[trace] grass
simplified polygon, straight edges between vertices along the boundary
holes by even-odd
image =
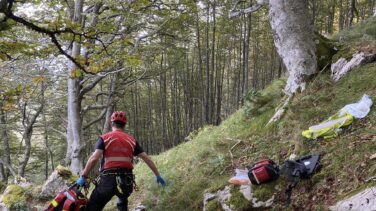
[[[332,61],[336,61],[340,58],[351,59],[352,55],[358,51],[361,51],[367,53],[375,53],[376,45],[376,17],[372,17],[363,21],[359,24],[355,25],[349,29],[340,32],[331,38],[337,41],[342,45],[338,52],[332,59]]]
[[[150,170],[142,163],[136,166],[135,173],[140,191],[133,193],[130,200],[133,206],[139,203],[144,204],[152,210],[201,210],[204,191],[215,192],[224,188],[236,167],[245,167],[260,159],[270,158],[281,164],[293,151],[299,155],[316,152],[321,153],[323,168],[309,181],[301,182],[294,191],[292,208],[305,207],[312,209],[323,209],[355,190],[360,190],[365,187],[362,181],[367,178],[376,174],[376,162],[367,158],[376,151],[375,143],[376,125],[376,113],[374,108],[365,119],[356,121],[337,138],[315,141],[302,139],[300,135],[301,131],[324,120],[345,105],[359,100],[364,93],[369,94],[374,100],[376,96],[376,64],[372,63],[354,70],[336,84],[332,82],[327,74],[318,75],[303,94],[298,94],[290,105],[284,118],[279,122],[269,126],[265,126],[274,112],[273,108],[267,109],[259,115],[246,116],[244,110],[240,110],[225,121],[219,127],[208,126],[198,131],[191,141],[182,144],[160,155],[153,157],[163,177],[167,180],[168,186],[164,188],[158,187]],[[263,200],[274,194],[278,195],[274,208],[282,207],[284,202],[284,190],[286,182],[283,178],[271,185],[263,185],[255,188],[255,196]],[[239,210],[250,209],[250,205],[241,194],[234,194],[229,201]],[[210,210],[219,210],[217,200],[212,200],[209,205]],[[296,150],[297,143],[301,146]],[[315,201],[311,200],[315,195]]]
[[[167,180],[168,186],[164,188],[158,186],[151,172],[143,162],[135,167],[136,180],[140,190],[132,194],[130,200],[131,208],[140,203],[152,210],[202,210],[204,192],[214,193],[228,185],[228,180],[234,173],[235,168],[244,168],[261,159],[269,158],[281,165],[291,154],[304,155],[310,153],[321,153],[322,169],[310,179],[300,182],[293,192],[292,198],[293,202],[288,210],[297,210],[303,207],[308,210],[326,210],[338,200],[354,194],[375,183],[364,184],[364,180],[376,174],[376,161],[368,158],[376,152],[376,109],[373,107],[367,117],[361,120],[356,120],[337,137],[324,140],[306,140],[301,136],[301,132],[311,126],[321,122],[337,112],[341,108],[347,104],[358,101],[364,94],[368,94],[375,102],[376,98],[376,63],[371,63],[353,70],[337,83],[333,83],[328,72],[321,72],[312,79],[303,93],[297,94],[287,108],[285,116],[278,122],[266,126],[282,98],[282,91],[284,84],[284,80],[277,80],[264,90],[259,92],[251,91],[245,96],[246,102],[245,107],[234,114],[218,126],[207,126],[191,134],[191,140],[161,154],[153,157],[163,177]],[[350,58],[355,51],[362,50],[366,52],[372,52],[376,43],[376,18],[372,18],[352,28],[341,32],[333,38],[341,41],[342,45],[337,54],[333,57],[333,61],[341,57]],[[266,200],[275,195],[275,201],[271,209],[276,210],[283,209],[286,201],[284,191],[287,185],[286,178],[280,176],[279,180],[270,184],[252,187],[254,196],[260,200]],[[251,204],[237,191],[237,187],[230,186],[232,195],[228,202],[237,210],[253,210]],[[208,210],[221,210],[218,200],[211,200],[207,206]]]

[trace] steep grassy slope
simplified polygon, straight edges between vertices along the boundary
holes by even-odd
[[[292,152],[302,155],[307,153],[318,152],[322,154],[323,169],[308,182],[303,182],[294,190],[292,207],[324,208],[354,190],[363,188],[363,180],[376,174],[376,161],[368,159],[370,155],[376,152],[376,108],[372,109],[370,113],[365,119],[356,121],[338,137],[333,139],[311,141],[302,139],[299,133],[311,125],[316,124],[333,114],[346,104],[357,101],[365,93],[370,94],[374,100],[376,96],[376,64],[372,63],[354,70],[343,79],[335,84],[331,81],[328,74],[322,74],[316,77],[304,94],[297,95],[291,104],[285,117],[279,122],[270,126],[264,126],[274,112],[271,108],[266,110],[260,115],[249,118],[245,117],[243,109],[239,111],[230,118],[217,127],[206,127],[192,135],[192,140],[176,147],[154,158],[162,174],[167,180],[168,186],[163,189],[157,186],[149,169],[143,164],[139,164],[136,169],[137,181],[140,190],[134,193],[131,200],[134,205],[141,202],[154,210],[201,210],[204,191],[213,191],[223,188],[232,174],[235,167],[248,165],[261,158],[271,158],[281,164]],[[276,209],[284,204],[284,182],[282,178],[275,187],[270,185],[256,189],[256,195],[262,198],[267,198],[273,193],[277,193]],[[232,199],[239,208],[245,209],[249,205],[244,199]]]
[[[359,100],[363,94],[368,94],[376,101],[376,63],[371,63],[355,69],[336,84],[331,81],[328,72],[319,73],[311,82],[304,93],[296,95],[293,101],[288,107],[287,113],[282,120],[266,127],[267,122],[273,114],[276,103],[281,96],[281,82],[277,81],[260,95],[264,99],[269,100],[264,107],[253,110],[245,109],[240,110],[217,127],[208,126],[192,133],[190,141],[180,145],[154,158],[161,173],[166,178],[168,185],[165,189],[157,185],[150,170],[142,163],[137,165],[135,172],[139,190],[132,194],[130,201],[133,207],[141,202],[152,210],[201,210],[203,197],[205,191],[213,192],[226,186],[236,167],[244,167],[262,158],[270,158],[281,164],[293,153],[300,155],[311,153],[321,153],[323,167],[311,180],[301,182],[293,192],[293,201],[291,209],[324,210],[338,200],[375,183],[364,184],[364,180],[376,174],[376,161],[369,158],[372,154],[376,153],[376,109],[374,105],[367,117],[361,120],[357,120],[338,137],[324,140],[306,140],[302,138],[301,131],[324,120],[335,113],[345,105]],[[376,23],[374,18],[367,22],[373,24],[363,24],[339,35],[346,38],[348,42],[354,45],[353,49],[372,49],[376,36]],[[286,179],[282,178],[273,184],[254,187],[255,196],[261,199],[266,199],[275,193],[276,199],[272,209],[281,209],[285,202],[284,189],[286,185]],[[239,210],[250,210],[250,205],[241,194],[234,194],[229,202]],[[217,203],[210,203],[210,210],[220,210]],[[232,191],[239,187],[231,186]],[[355,39],[362,39],[358,43]],[[348,48],[349,44],[343,45]]]

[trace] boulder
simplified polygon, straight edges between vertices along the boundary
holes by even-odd
[[[206,208],[210,201],[215,200],[219,203],[223,211],[231,211],[236,210],[233,205],[229,203],[230,200],[232,195],[231,194],[230,186],[225,186],[224,190],[219,190],[215,193],[206,192],[204,195],[203,205],[203,211],[209,210]],[[252,190],[250,185],[241,185],[239,189],[239,192],[243,195],[245,199],[251,202],[253,208],[265,209],[266,208],[271,207],[274,201],[274,194],[272,197],[265,201],[261,201],[253,196]]]
[[[12,210],[17,210],[21,211],[26,210],[24,211],[29,210],[28,206],[27,197],[26,191],[28,190],[23,187],[18,185],[9,185],[5,190],[0,198],[0,209],[1,211]]]
[[[49,177],[47,181],[43,184],[42,190],[40,194],[40,197],[48,199],[51,198],[55,197],[58,193],[69,187],[74,180],[72,178],[72,172],[67,168],[59,165],[55,170]]]
[[[376,200],[375,195],[376,187],[372,187],[364,190],[361,192],[351,197],[338,202],[333,206],[329,207],[330,210],[335,211],[359,210],[375,210],[376,206]]]

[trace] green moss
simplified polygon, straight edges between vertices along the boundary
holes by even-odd
[[[222,210],[220,205],[218,201],[216,200],[218,199],[214,199],[210,201],[209,201],[207,205],[206,206],[206,210],[209,211],[220,211]]]
[[[279,79],[280,80],[275,80],[272,84],[263,90],[262,91],[250,90],[247,93],[244,98],[245,100],[245,112],[247,116],[256,116],[261,114],[269,110],[274,108],[278,104],[280,99],[282,98],[283,94],[282,90],[285,85],[285,80]]]
[[[242,211],[243,210],[248,210],[252,209],[252,202],[249,202],[246,198],[245,199],[243,195],[240,191],[239,192],[240,188],[239,186],[233,186],[230,190],[231,196],[229,200],[229,202],[235,209],[236,210]]]
[[[332,58],[334,54],[336,54],[338,47],[335,43],[335,42],[323,36],[317,32],[315,32],[316,53],[317,57],[318,69],[329,68],[332,61]]]
[[[269,183],[268,183],[256,186],[257,185],[253,185],[252,187],[253,197],[260,201],[266,201],[272,197],[276,191],[275,186],[276,188],[277,182],[278,181],[274,181]]]
[[[22,187],[17,185],[11,185],[7,187],[7,192],[3,197],[3,201],[6,206],[9,210],[24,211],[28,210],[26,201],[27,199],[25,194],[27,190]]]

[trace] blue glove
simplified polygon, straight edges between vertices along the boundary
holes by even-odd
[[[161,184],[163,187],[166,186],[166,183],[164,179],[160,176],[156,176],[156,179],[157,183]]]
[[[85,176],[80,176],[80,177],[76,182],[77,185],[80,186],[85,186],[86,185],[86,181],[84,177]]]

